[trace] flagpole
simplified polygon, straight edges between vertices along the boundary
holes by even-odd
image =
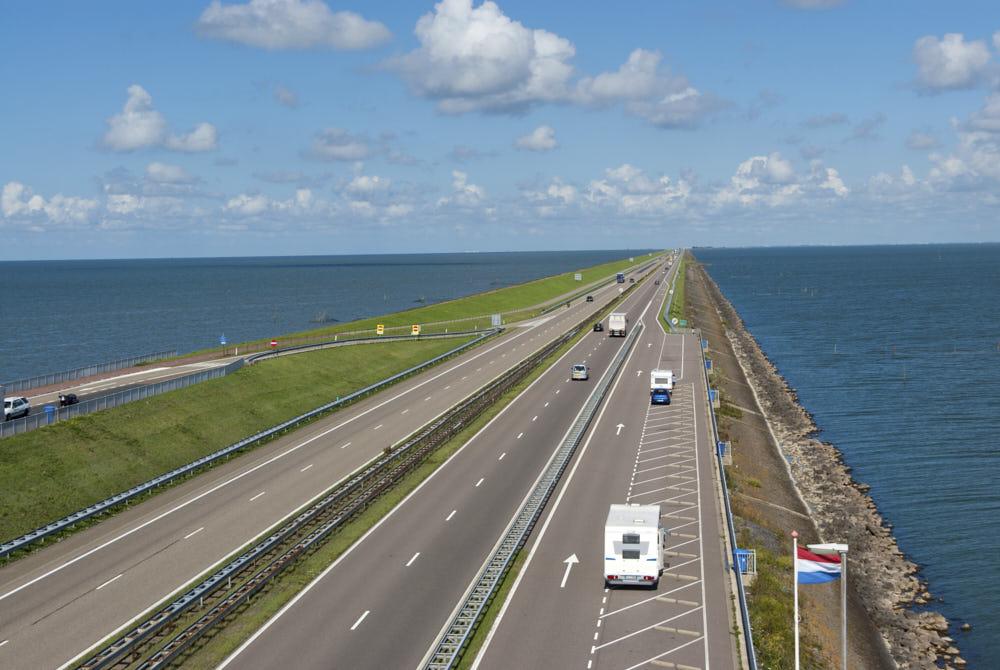
[[[841,630],[842,636],[841,643],[842,665],[842,670],[847,670],[848,666],[847,643],[847,548],[845,544],[843,550],[839,551],[841,562]]]
[[[791,535],[793,540],[793,598],[794,620],[794,666],[795,670],[799,670],[800,666],[799,655],[799,625],[798,602],[798,585],[797,544],[798,532],[793,530]]]

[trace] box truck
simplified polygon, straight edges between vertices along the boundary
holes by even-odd
[[[664,568],[664,548],[668,531],[660,525],[660,505],[611,504],[605,526],[604,555],[605,586],[618,585],[641,585],[656,588]]]
[[[616,278],[617,283],[625,283],[625,274],[623,273],[617,273]]]
[[[674,385],[674,378],[672,370],[661,369],[651,370],[650,379],[650,388],[651,402],[654,404],[670,404],[670,398]]]
[[[609,336],[620,336],[624,337],[626,334],[628,320],[626,313],[618,312],[610,313],[608,325]]]

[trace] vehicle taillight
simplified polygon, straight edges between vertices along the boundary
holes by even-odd
[[[643,576],[643,580],[646,581],[653,581],[655,577],[647,575],[645,576]]]
[[[618,578],[618,576],[616,575],[607,575],[607,580],[612,581],[619,579]]]

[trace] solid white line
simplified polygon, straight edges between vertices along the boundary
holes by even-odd
[[[194,536],[203,531],[205,527],[203,526],[196,530],[186,535],[185,535],[183,539],[189,539]]]
[[[266,494],[266,491],[261,491],[261,492],[250,498],[249,501],[252,502],[264,495]]]
[[[405,565],[405,567],[410,567],[415,560],[419,557],[420,553],[421,552],[416,552],[409,560]]]
[[[668,618],[664,620],[636,630],[631,632],[616,639],[601,644],[597,646],[598,650],[608,646],[630,638],[674,620],[692,613],[704,607],[700,605],[689,610]]]
[[[498,461],[501,461],[506,455],[506,451],[499,456]]]
[[[450,521],[455,514],[456,514],[457,510],[452,510],[450,514],[446,517],[446,521]]]
[[[348,447],[353,443],[349,441],[340,447],[342,449],[344,449]]]
[[[475,483],[475,487],[479,487],[484,481],[484,478],[480,478],[476,484]]]
[[[369,614],[371,610],[366,610],[355,622],[350,628],[351,631],[355,630],[363,621]]]
[[[629,667],[625,670],[634,670],[643,666],[649,663],[672,653],[699,641],[699,639],[704,639],[704,635],[699,638],[697,638],[685,643],[651,658]]]
[[[100,590],[119,579],[123,576],[124,573],[121,573],[116,576],[108,580],[96,588],[95,590]]]
[[[310,464],[300,469],[300,472],[304,472],[310,469],[314,466],[314,464]]]

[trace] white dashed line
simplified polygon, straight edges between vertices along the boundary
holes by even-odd
[[[501,461],[506,455],[506,451],[499,456],[498,461]]]
[[[305,472],[310,469],[314,466],[314,464],[310,464],[300,469],[300,472]]]
[[[532,422],[536,421],[538,417],[539,416],[535,415],[532,420]]]
[[[405,565],[405,567],[410,567],[413,562],[419,557],[420,553],[421,552],[416,552],[409,560]]]
[[[116,576],[108,580],[96,588],[96,590],[100,590],[119,579],[123,576],[124,573],[121,573]]]
[[[2,640],[4,641],[0,642],[0,648],[9,643],[9,640]]]
[[[549,402],[545,402],[544,405],[544,407],[548,407],[549,406]]]
[[[344,449],[345,449],[351,445],[352,443],[353,442],[348,442],[346,443],[339,448]]]
[[[192,532],[186,535],[185,535],[183,539],[189,539],[194,536],[203,531],[204,530],[204,526],[203,526]]]
[[[379,424],[372,429],[374,430],[379,430],[385,424]]]
[[[445,386],[443,390],[447,390],[451,388],[451,385],[446,385],[448,386]]]
[[[424,401],[426,401],[430,400],[432,396],[428,396],[424,398]]]
[[[480,478],[475,485],[475,487],[478,487],[483,483],[484,479],[485,478]]]
[[[351,627],[350,630],[352,631],[356,629],[370,613],[370,610],[366,610],[356,621]]]
[[[521,439],[524,433],[522,432],[518,434],[516,439]]]
[[[446,521],[450,521],[455,514],[456,514],[457,510],[452,510],[450,514],[446,517]]]
[[[409,409],[404,409],[401,413],[401,414],[405,414],[409,412]]]
[[[252,502],[266,494],[266,491],[263,491],[250,498],[249,501]]]

